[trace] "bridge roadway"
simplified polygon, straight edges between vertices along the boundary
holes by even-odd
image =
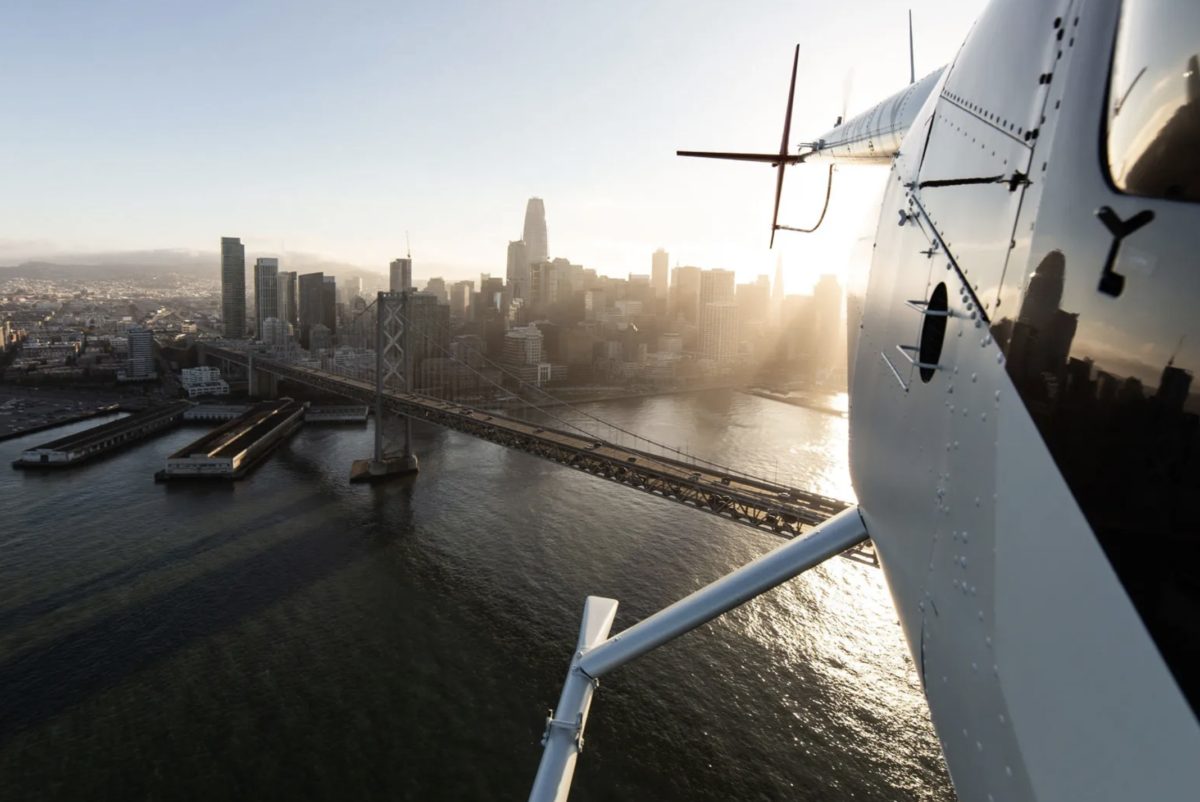
[[[790,538],[849,507],[846,502],[784,486],[607,443],[581,433],[573,433],[470,408],[437,398],[385,389],[383,407],[396,414],[407,415],[556,462],[729,519]],[[267,359],[255,354],[253,368],[370,405],[376,401],[374,383]],[[247,353],[206,346],[206,355],[248,368]]]

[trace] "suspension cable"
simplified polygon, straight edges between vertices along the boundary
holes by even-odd
[[[701,463],[726,473],[757,479],[765,483],[778,485],[777,481],[769,480],[764,477],[751,474],[690,454],[676,447],[665,444],[636,433],[577,408],[543,389],[524,380],[501,365],[487,358],[482,352],[469,348],[472,352],[477,354],[484,362],[516,381],[520,385],[541,394],[558,406],[564,407],[581,416],[621,433],[659,448],[666,452],[673,452],[696,463]],[[591,437],[596,435],[549,412],[549,411],[528,400],[529,406]],[[466,368],[500,389],[505,389],[492,381],[485,375],[466,364]],[[445,327],[435,323],[439,329],[453,337],[453,333]],[[453,355],[437,342],[433,345],[447,353],[453,360]],[[406,326],[408,322],[405,316]],[[422,335],[429,339],[428,335]]]

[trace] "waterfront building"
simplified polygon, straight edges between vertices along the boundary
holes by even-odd
[[[190,398],[207,395],[228,395],[230,391],[228,383],[221,378],[221,374],[218,368],[210,366],[202,366],[195,368],[186,368],[181,371],[180,384]]]

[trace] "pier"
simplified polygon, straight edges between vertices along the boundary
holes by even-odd
[[[252,406],[248,404],[236,405],[212,404],[200,404],[186,411],[183,416],[185,421],[226,421],[233,420],[249,411]]]
[[[257,404],[238,417],[218,427],[204,436],[167,457],[165,469],[155,474],[156,481],[200,478],[234,480],[242,478],[249,470],[302,425],[307,405],[288,398],[279,401]]]
[[[182,420],[185,413],[194,406],[191,402],[179,401],[157,407],[68,436],[25,451],[11,464],[18,468],[66,467],[88,460],[176,425]]]

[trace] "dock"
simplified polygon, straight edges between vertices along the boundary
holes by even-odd
[[[178,401],[162,406],[156,407],[76,433],[25,451],[11,464],[17,468],[48,468],[72,466],[91,459],[179,424],[186,412],[194,406],[191,402]]]
[[[155,474],[156,481],[187,479],[207,479],[236,480],[241,478],[276,447],[303,425],[307,405],[286,397],[278,401],[257,404],[238,417],[222,425],[190,444],[168,456],[164,470]]]
[[[238,405],[198,404],[184,413],[184,421],[226,421],[233,420],[251,410],[251,405],[246,404]]]

